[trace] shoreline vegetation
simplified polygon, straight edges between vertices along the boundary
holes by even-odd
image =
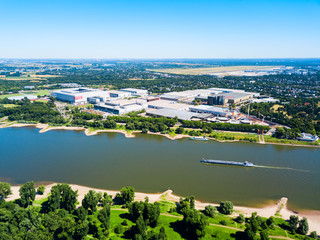
[[[300,218],[304,217],[308,219],[309,227],[309,232],[315,231],[320,232],[320,211],[309,210],[298,212],[288,209],[287,206],[288,198],[282,197],[278,202],[260,207],[255,207],[233,206],[234,210],[230,217],[236,217],[240,214],[242,214],[246,217],[250,217],[254,213],[256,212],[258,216],[268,218],[272,216],[288,220],[292,214]],[[171,204],[178,203],[182,197],[173,194],[173,191],[169,189],[161,193],[151,193],[135,192],[134,201],[145,201],[146,198],[148,198],[149,203],[152,203],[164,201]],[[114,198],[120,191],[109,190],[89,187],[75,184],[68,184],[74,191],[78,191],[78,198],[77,196],[78,207],[82,201],[89,190],[93,190],[97,192],[106,193]],[[60,183],[45,183],[45,192],[41,195],[37,194],[35,200],[34,204],[39,205],[45,201],[50,194],[52,187]],[[7,196],[6,201],[12,201],[16,200],[20,198],[19,194],[19,190],[21,186],[11,186],[12,195]],[[195,209],[200,210],[204,210],[206,206],[211,205],[214,207],[218,207],[220,205],[216,203],[208,203],[195,200]],[[35,185],[41,185],[41,182]]]
[[[303,147],[307,147],[320,148],[320,145],[311,144],[308,142],[293,141],[296,143],[290,143],[290,140],[286,139],[285,140],[286,143],[280,141],[283,139],[278,139],[279,141],[275,141],[268,136],[264,135],[264,141],[259,140],[262,135],[253,135],[254,137],[253,139],[251,134],[226,131],[215,131],[214,133],[218,137],[213,137],[207,136],[208,139],[213,140],[219,142],[229,143],[238,142],[246,142],[262,144],[280,145],[285,146]],[[40,129],[39,133],[44,133],[53,130],[65,130],[84,131],[86,136],[91,136],[96,135],[100,133],[120,133],[124,134],[126,138],[134,138],[136,137],[135,133],[142,133],[141,130],[115,129],[95,129],[77,126],[50,126],[49,124],[37,123],[18,123],[14,121],[12,122],[2,122],[2,125],[0,125],[0,129],[2,128],[17,127],[34,127]],[[171,140],[176,140],[184,138],[190,138],[190,135],[182,134],[173,134],[169,133],[165,134],[158,132],[159,133],[149,131],[145,134],[156,135],[165,137]],[[251,136],[243,139],[238,139],[234,138],[234,136],[239,134],[244,135]],[[225,139],[219,139],[219,134],[227,136],[221,137]],[[231,135],[234,139],[228,139]]]

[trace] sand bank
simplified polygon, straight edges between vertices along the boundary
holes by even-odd
[[[101,133],[105,133],[109,132],[120,133],[124,134],[126,138],[132,138],[137,137],[133,134],[136,133],[141,133],[141,131],[133,131],[129,132],[125,130],[115,129],[110,129],[98,130],[90,131],[89,129],[82,127],[60,126],[55,127],[51,127],[47,124],[40,124],[42,123],[34,124],[29,124],[21,123],[10,122],[0,125],[0,130],[1,128],[16,127],[35,127],[40,129],[39,133],[44,133],[48,131],[55,130],[64,130],[85,131],[83,132],[88,136],[92,136]],[[176,140],[184,138],[188,138],[191,136],[182,134],[178,134],[173,137],[168,134],[167,134],[148,132],[147,134],[153,135],[157,135],[165,137],[171,140]],[[285,146],[304,147],[320,148],[320,146],[314,145],[287,144],[282,143],[262,142],[256,142],[254,143],[260,144],[264,144],[281,145]],[[240,142],[239,140],[221,140],[214,138],[207,137],[208,139],[223,143],[227,143]],[[248,141],[244,141],[242,142],[246,142]]]

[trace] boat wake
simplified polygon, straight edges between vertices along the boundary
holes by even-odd
[[[304,172],[310,172],[310,170],[294,169],[295,168],[282,167],[268,166],[256,165],[253,167],[266,168],[272,169],[287,170],[295,171]]]

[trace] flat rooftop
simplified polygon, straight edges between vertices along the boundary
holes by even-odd
[[[148,106],[150,107],[157,108],[168,108],[172,109],[181,110],[187,109],[193,105],[184,104],[182,103],[178,103],[174,101],[164,100],[156,100],[154,101],[148,102]]]
[[[166,108],[162,108],[162,109],[149,110],[148,108],[147,113],[147,114],[151,114],[153,115],[165,117],[169,118],[173,118],[177,117],[180,120],[189,120],[194,117],[197,117],[198,114],[196,113],[189,112],[181,110],[171,109]]]
[[[196,106],[193,106],[189,108],[192,110],[201,110],[205,111],[220,112],[227,112],[230,110],[227,108],[218,107],[207,105],[200,105]]]

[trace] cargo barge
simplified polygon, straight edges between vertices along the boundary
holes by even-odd
[[[203,159],[200,161],[201,163],[212,164],[229,165],[236,166],[250,167],[254,167],[255,165],[252,163],[247,161],[243,162],[228,161],[220,160],[213,160]]]

